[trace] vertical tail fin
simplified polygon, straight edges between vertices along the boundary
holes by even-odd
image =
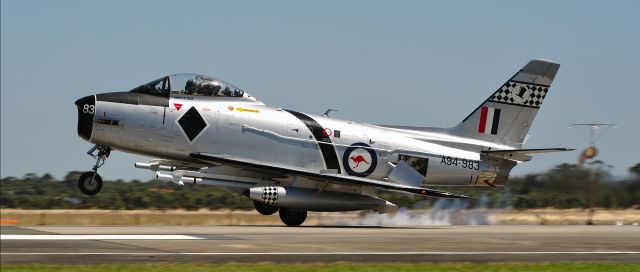
[[[452,129],[452,133],[460,136],[485,140],[510,146],[521,148],[531,125],[548,92],[550,86],[560,66],[556,63],[544,60],[532,60],[520,70],[460,123]]]

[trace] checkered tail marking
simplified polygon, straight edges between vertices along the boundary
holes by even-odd
[[[263,186],[263,190],[262,203],[275,206],[277,204],[278,196],[278,188],[275,186]]]
[[[489,101],[497,102],[501,103],[518,105],[536,108],[540,108],[547,93],[549,87],[547,86],[508,81],[490,97]]]

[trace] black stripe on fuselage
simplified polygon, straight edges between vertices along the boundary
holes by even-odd
[[[290,110],[285,110],[303,122],[312,133],[320,148],[324,161],[326,165],[327,169],[336,169],[340,174],[341,172],[340,166],[337,154],[330,138],[323,134],[324,129],[319,123],[309,116],[305,114],[298,112]]]

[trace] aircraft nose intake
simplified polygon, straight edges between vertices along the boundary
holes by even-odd
[[[90,96],[86,96],[86,97],[81,98],[75,101],[75,105],[78,107],[82,107],[84,103],[90,100]]]
[[[77,100],[75,104],[77,108],[78,116],[78,122],[77,131],[79,136],[88,141],[89,141],[91,137],[95,112],[95,95],[90,95]]]

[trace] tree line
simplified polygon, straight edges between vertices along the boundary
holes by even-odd
[[[121,180],[106,181],[101,192],[94,196],[85,196],[77,189],[77,179],[82,172],[72,170],[61,180],[57,180],[48,173],[41,176],[31,173],[20,178],[12,177],[3,177],[0,183],[0,207],[20,209],[107,209],[124,210],[147,209],[181,209],[190,210],[207,209],[211,210],[224,209],[233,209],[248,210],[253,208],[253,202],[238,192],[234,192],[224,187],[187,184],[181,187],[172,183],[155,180],[143,182],[138,180],[128,181]],[[588,173],[572,164],[561,164],[546,172],[510,178],[506,186],[497,188],[487,187],[443,187],[439,189],[470,195],[476,197],[463,203],[465,207],[526,209],[527,208],[587,208],[589,203],[587,195],[588,189]],[[595,207],[621,209],[631,208],[640,209],[640,163],[630,168],[630,176],[623,178],[615,178],[609,173],[610,167],[600,161],[596,161],[589,167],[594,167],[597,180],[594,197]],[[384,192],[378,195],[402,207],[413,208],[427,208],[435,203],[433,198],[397,193]]]

